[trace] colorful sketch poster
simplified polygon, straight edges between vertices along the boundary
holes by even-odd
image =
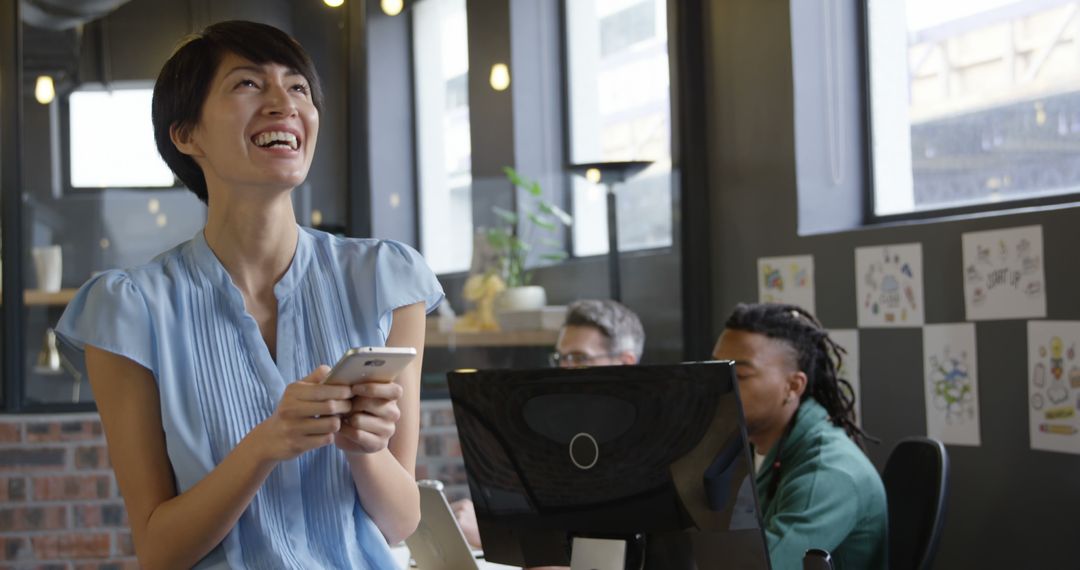
[[[923,330],[923,346],[924,350],[927,435],[948,444],[980,446],[980,422],[977,374],[977,356],[975,326],[971,323],[928,325]]]
[[[813,256],[804,256],[758,258],[758,285],[760,302],[795,304],[816,315],[813,262]]]
[[[924,324],[922,254],[921,243],[861,248],[855,250],[858,323],[859,328],[888,327],[916,327]]]
[[[1033,449],[1080,454],[1080,361],[1077,353],[1080,343],[1080,321],[1028,321],[1029,402],[1030,440]]]
[[[962,235],[964,283],[967,320],[1007,319],[1016,318],[1041,318],[1046,316],[1046,284],[1044,276],[1042,226],[1026,226],[1012,229],[967,233]]]
[[[835,329],[829,331],[829,336],[841,347],[845,350],[838,372],[839,377],[847,381],[852,387],[851,393],[855,401],[855,408],[856,424],[861,426],[862,412],[862,405],[859,369],[859,338],[857,329]]]

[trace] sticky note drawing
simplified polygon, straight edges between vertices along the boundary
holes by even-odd
[[[815,312],[813,272],[813,256],[794,256],[792,257],[779,257],[759,258],[757,276],[758,282],[759,302],[789,303],[800,306],[811,312]]]
[[[980,445],[980,431],[978,394],[976,338],[974,325],[969,323],[931,325],[924,327],[923,344],[925,359],[925,391],[928,435],[949,444]]]
[[[1028,401],[1032,448],[1046,450],[1080,454],[1080,367],[1075,348],[1080,338],[1080,322],[1062,321],[1028,321],[1029,378],[1028,383],[1029,394]]]
[[[861,248],[856,249],[857,290],[859,327],[886,326],[920,326],[923,321],[922,292],[922,260],[920,243],[890,246]]]
[[[1042,246],[1042,226],[1028,226],[1017,228],[963,234],[963,270],[966,308],[968,320],[1043,317],[1046,313],[1046,301]]]
[[[941,355],[932,355],[929,360],[931,372],[931,387],[933,395],[933,406],[944,414],[947,423],[956,424],[975,419],[974,391],[971,376],[968,371],[968,355],[964,351],[958,356],[950,355],[950,347],[946,347]]]

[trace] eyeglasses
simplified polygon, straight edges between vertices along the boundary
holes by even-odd
[[[552,367],[581,367],[586,366],[597,360],[605,358],[613,358],[619,356],[619,353],[611,353],[595,355],[590,355],[582,353],[576,353],[562,354],[556,351],[549,355],[549,361]]]

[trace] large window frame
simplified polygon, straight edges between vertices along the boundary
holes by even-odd
[[[649,255],[670,253],[678,247],[678,229],[677,217],[679,198],[679,185],[674,174],[676,169],[675,150],[678,137],[678,118],[674,108],[675,92],[675,64],[672,60],[673,47],[672,20],[678,16],[672,9],[671,3],[666,0],[656,0],[665,11],[667,53],[669,85],[668,89],[669,129],[669,143],[668,154],[671,165],[667,172],[670,184],[670,199],[671,225],[670,244],[637,248],[618,249],[620,257]],[[573,164],[573,132],[572,127],[570,59],[567,19],[567,4],[574,0],[560,0],[559,5],[559,37],[563,146],[567,164]],[[602,259],[607,257],[607,251],[579,255],[573,226],[565,229],[568,259],[560,263],[573,263],[577,261]],[[565,176],[564,196],[567,212],[576,213],[575,185],[580,179],[568,171]],[[575,216],[574,224],[580,223]]]
[[[859,25],[858,48],[862,63],[860,71],[860,87],[865,113],[863,118],[865,138],[863,160],[866,173],[864,203],[864,227],[901,222],[937,220],[978,215],[1014,213],[1025,210],[1058,207],[1080,206],[1080,186],[1074,191],[1054,194],[979,203],[927,208],[892,214],[878,214],[877,177],[881,169],[875,156],[874,145],[879,129],[875,129],[875,111],[873,85],[874,78],[872,66],[873,28],[870,4],[876,0],[858,0],[856,6]],[[912,125],[907,121],[908,135]]]
[[[153,91],[153,81],[130,81],[128,82],[118,82],[107,86],[99,83],[91,83],[82,85],[76,90],[58,97],[55,103],[59,111],[57,119],[53,124],[58,126],[60,182],[60,187],[65,194],[72,195],[109,189],[150,190],[185,189],[182,183],[169,171],[170,184],[166,185],[117,184],[100,186],[86,185],[75,186],[72,180],[75,158],[72,152],[72,113],[71,96],[80,93],[121,93],[127,91]],[[152,153],[153,157],[161,160],[161,164],[168,168],[157,155],[157,149],[152,143],[148,148]]]

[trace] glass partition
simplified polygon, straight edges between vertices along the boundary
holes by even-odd
[[[27,410],[90,407],[93,398],[86,379],[61,357],[53,330],[78,287],[102,271],[138,265],[194,235],[205,222],[205,207],[186,189],[162,189],[176,186],[173,175],[157,155],[150,120],[149,95],[160,64],[167,58],[177,38],[189,31],[186,10],[172,14],[173,8],[151,0],[134,0],[96,13],[72,13],[68,19],[24,12],[22,62],[24,79],[21,106],[21,183],[17,190],[21,211],[23,262],[21,274],[24,302],[20,329],[24,354],[17,357],[22,370],[19,408]],[[162,18],[142,19],[148,12],[164,11]],[[145,29],[133,29],[124,23],[140,20]]]

